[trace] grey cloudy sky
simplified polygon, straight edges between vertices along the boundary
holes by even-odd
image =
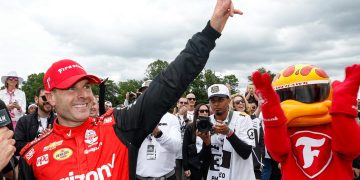
[[[140,0],[132,1],[106,0],[102,1],[86,0],[64,0],[60,1],[38,0],[0,0],[0,60],[1,74],[5,74],[10,70],[16,70],[20,76],[25,77],[32,73],[44,72],[56,60],[67,58],[73,59],[81,63],[90,73],[116,80],[142,79],[147,65],[157,59],[172,61],[183,48],[186,42],[192,35],[202,29],[211,16],[216,0]],[[257,0],[235,0],[234,5],[243,11],[244,15],[231,18],[226,26],[222,36],[217,42],[217,46],[211,54],[207,67],[224,75],[235,74],[239,79],[242,88],[247,82],[246,77],[259,67],[264,67],[274,72],[296,63],[310,63],[324,68],[333,79],[343,79],[345,66],[360,62],[360,55],[360,0],[275,0],[271,1]]]

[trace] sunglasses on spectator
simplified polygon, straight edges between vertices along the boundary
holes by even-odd
[[[16,77],[10,77],[8,78],[7,79],[7,80],[14,81],[18,81],[18,78]]]
[[[240,100],[233,102],[237,105],[241,103],[245,103],[245,101],[243,100]]]
[[[190,101],[195,101],[197,99],[193,98],[186,98]]]
[[[47,99],[45,95],[41,96],[40,96],[43,101],[46,102],[47,102]]]
[[[201,113],[208,113],[210,111],[206,109],[200,109],[202,110],[197,110]]]
[[[178,102],[181,104],[188,104],[188,102]]]

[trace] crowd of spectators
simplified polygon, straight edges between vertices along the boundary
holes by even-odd
[[[191,179],[191,180],[212,179],[228,175],[232,180],[235,176],[241,179],[251,179],[272,180],[281,179],[280,164],[273,160],[267,151],[264,142],[264,135],[261,111],[261,103],[252,83],[249,83],[244,94],[236,94],[230,95],[228,87],[218,84],[211,86],[208,91],[209,100],[207,104],[202,103],[196,104],[196,94],[190,93],[179,99],[171,112],[164,115],[157,126],[142,143],[139,152],[136,173],[137,179],[145,179],[149,177],[169,177],[180,180]],[[6,75],[1,77],[5,87],[0,93],[0,98],[4,103],[15,131],[14,135],[16,151],[14,155],[18,156],[21,149],[27,144],[51,130],[56,114],[53,107],[46,100],[44,87],[38,87],[32,103],[26,108],[26,102],[25,93],[18,88],[23,79],[17,75],[15,71],[11,71]],[[118,107],[125,108],[135,101],[138,96],[145,92],[152,80],[144,82],[137,92],[130,96],[131,92],[127,93],[124,104]],[[100,116],[99,111],[99,96],[94,96],[90,116],[95,118]],[[208,121],[212,127],[208,132],[198,128],[200,121]],[[354,178],[359,177],[359,157],[353,162]],[[2,140],[11,137],[10,131],[1,128]],[[106,112],[114,108],[110,101],[105,101],[104,105]],[[9,178],[14,178],[10,167],[2,172]],[[19,160],[19,168],[25,163]],[[237,167],[236,171],[230,170]]]

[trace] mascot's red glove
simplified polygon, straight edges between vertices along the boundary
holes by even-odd
[[[358,111],[357,106],[357,95],[359,90],[360,80],[360,64],[356,64],[346,68],[346,76],[344,81],[342,82],[338,81],[334,81],[332,84],[333,91],[332,102],[332,106],[330,112],[332,114],[338,113],[342,113],[350,116],[356,118],[357,116]]]
[[[282,110],[280,104],[280,99],[272,87],[271,82],[271,78],[269,74],[267,73],[262,74],[258,71],[257,71],[253,73],[252,77],[256,90],[259,95],[261,100],[263,101],[262,110],[264,119],[264,123],[268,126],[277,126],[281,124],[286,122],[286,118],[283,111]]]

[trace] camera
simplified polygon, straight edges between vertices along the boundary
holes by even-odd
[[[196,126],[198,131],[201,132],[206,132],[204,133],[211,131],[209,130],[213,130],[212,129],[213,124],[210,122],[210,118],[208,117],[199,116],[197,120]]]

